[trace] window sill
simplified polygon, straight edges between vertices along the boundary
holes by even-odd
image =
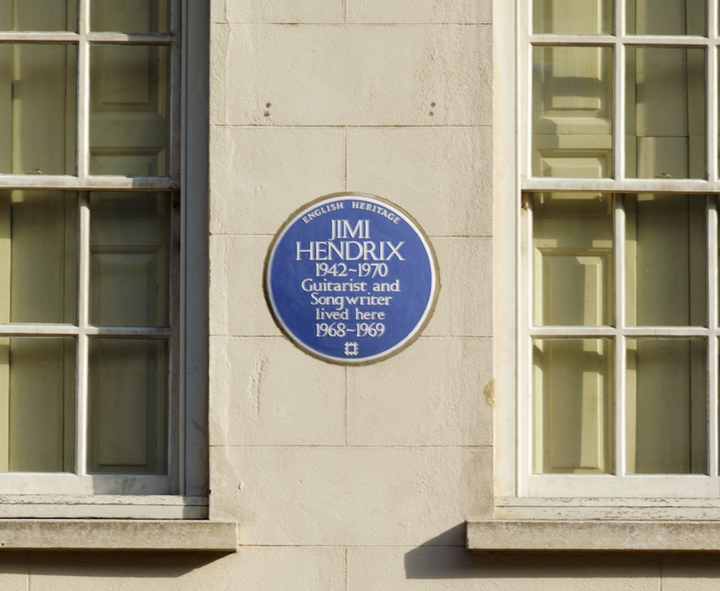
[[[97,519],[192,520],[206,520],[208,516],[208,499],[204,497],[188,497],[164,495],[44,495],[0,494],[0,519],[23,519],[27,518],[46,519]]]
[[[490,520],[467,522],[467,549],[473,551],[671,551],[720,551],[720,521],[559,521],[531,520],[513,521]]]
[[[2,519],[0,523],[0,549],[19,550],[168,551],[233,552],[237,551],[237,524],[232,522],[190,521],[180,520],[46,519]]]

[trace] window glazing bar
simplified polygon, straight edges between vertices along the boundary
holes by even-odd
[[[0,323],[0,333],[4,336],[31,336],[35,335],[48,336],[76,336],[81,333],[79,327],[75,325],[62,324]],[[145,338],[154,337],[170,338],[173,334],[173,329],[169,327],[143,327],[121,326],[86,326],[83,333],[89,336],[115,336]]]
[[[560,191],[589,191],[635,193],[640,192],[663,193],[694,193],[703,194],[720,192],[720,181],[710,181],[699,179],[622,179],[616,180],[608,178],[595,179],[587,178],[568,178],[532,177],[523,180],[523,190],[535,192]]]
[[[592,326],[544,326],[542,327],[534,327],[529,330],[530,337],[539,338],[589,338],[593,337],[600,338],[607,338],[622,335],[630,338],[645,337],[690,338],[706,338],[714,332],[705,327],[683,326],[632,326],[618,327]],[[619,292],[615,297],[620,300]]]
[[[625,221],[624,200],[622,195],[616,195],[614,205],[613,254],[613,269],[614,273],[613,290],[613,307],[615,327],[618,333],[614,341],[614,375],[614,437],[615,441],[614,450],[614,468],[613,473],[619,476],[625,476],[626,440],[626,362],[626,337],[623,333],[626,327],[626,289],[625,256]],[[623,0],[619,0],[622,5]]]
[[[625,94],[626,78],[625,74],[626,62],[626,49],[622,43],[617,43],[614,48],[613,55],[613,87],[612,91],[613,101],[612,109],[613,123],[613,159],[613,169],[611,175],[614,179],[622,181],[625,177],[625,123],[626,119],[625,102]],[[615,24],[616,30],[622,30],[625,25],[624,10],[617,10],[615,16]]]
[[[720,442],[718,434],[718,413],[720,409],[718,405],[718,388],[719,384],[718,369],[718,296],[719,292],[718,283],[718,221],[717,196],[708,196],[708,213],[707,220],[708,250],[707,254],[708,266],[708,324],[710,328],[710,334],[708,342],[708,384],[708,475],[717,477],[719,468],[718,449]]]
[[[77,90],[77,132],[76,173],[81,180],[87,178],[89,169],[89,141],[90,79],[90,48],[87,40],[90,30],[90,0],[78,0],[78,26],[79,30]]]
[[[530,35],[529,40],[532,45],[547,45],[551,46],[566,45],[611,46],[620,43],[625,45],[687,47],[707,46],[716,43],[706,37],[698,36],[645,35],[620,36],[606,35],[570,35],[566,34],[558,35],[542,34],[544,35]]]
[[[90,218],[89,193],[80,193],[78,229],[78,311],[77,315],[78,323],[78,338],[76,384],[75,459],[76,473],[81,476],[87,474],[88,438],[88,375],[89,343],[87,328],[89,322],[90,258]],[[83,0],[84,4],[90,0]]]
[[[108,32],[93,32],[87,34],[87,41],[91,43],[135,44],[142,45],[167,45],[177,43],[176,35],[166,33],[130,33]]]
[[[710,42],[706,57],[707,65],[706,102],[708,111],[707,122],[707,164],[708,178],[712,183],[717,183],[719,179],[718,162],[718,132],[718,110],[719,106],[718,97],[719,85],[718,70],[718,41],[718,4],[717,0],[708,0],[708,35]]]
[[[175,36],[167,33],[127,33],[105,32],[87,32],[84,36],[80,33],[68,32],[12,31],[1,31],[0,36],[0,43],[77,43],[84,41],[95,43],[129,44],[150,45],[169,45],[176,41]]]
[[[0,31],[0,43],[51,43],[55,44],[60,43],[78,43],[80,39],[80,34],[72,32],[45,32],[31,31],[27,32],[17,31]]]
[[[529,42],[533,45],[547,45],[551,46],[564,45],[579,45],[602,46],[614,46],[617,41],[617,37],[611,35],[565,34],[540,34],[536,35],[529,35]]]
[[[52,189],[75,190],[121,190],[148,191],[175,190],[179,188],[177,180],[166,177],[136,177],[114,176],[90,176],[83,178],[72,176],[25,174],[27,175],[0,175],[0,189]]]
[[[180,153],[181,131],[180,124],[181,120],[180,116],[181,106],[181,79],[182,69],[180,45],[176,42],[171,48],[170,53],[171,64],[170,71],[170,130],[169,145],[170,161],[168,171],[171,178],[178,179],[180,174]],[[175,21],[177,17],[178,10],[172,10],[172,17],[173,31],[177,30]]]

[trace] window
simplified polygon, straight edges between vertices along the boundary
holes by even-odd
[[[512,213],[518,238],[516,282],[520,296],[516,310],[517,399],[501,412],[501,450],[514,448],[515,463],[499,467],[505,482],[499,496],[517,498],[720,498],[720,457],[718,391],[719,284],[718,265],[718,28],[718,0],[531,0],[519,3],[517,114],[500,106],[497,125],[518,128],[517,178],[499,181],[521,193],[521,207]]]
[[[187,203],[188,184],[201,191],[203,174],[188,183],[181,146],[181,53],[180,3],[173,0],[7,0],[0,7],[0,375],[0,494],[199,495],[204,489],[202,460],[190,466],[185,460],[189,447],[195,456],[202,455],[203,437],[186,431],[187,413],[204,409],[198,393],[187,394],[199,381],[182,373],[187,356],[203,357],[203,334],[195,334],[199,343],[186,345],[180,332],[201,331],[202,313],[194,323],[181,323],[187,302],[203,306],[203,296],[186,288],[190,284],[204,285],[201,272],[182,270],[189,241],[198,240],[197,227],[187,229],[188,211],[194,210],[202,221],[202,206]],[[198,67],[202,55],[184,60],[183,69]]]

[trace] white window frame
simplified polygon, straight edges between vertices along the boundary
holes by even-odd
[[[77,325],[57,324],[0,324],[2,336],[36,335],[71,336],[78,339],[76,386],[75,473],[0,473],[0,517],[96,517],[182,519],[208,518],[207,408],[208,306],[207,285],[208,78],[209,13],[208,1],[171,0],[169,33],[106,33],[90,31],[90,0],[78,0],[78,32],[0,32],[0,43],[71,43],[78,47],[77,114],[77,175],[0,175],[0,189],[42,189],[75,191],[79,193],[78,312]],[[90,325],[88,313],[89,275],[89,191],[171,192],[180,209],[173,232],[181,246],[173,264],[180,277],[170,281],[177,293],[172,294],[170,328],[99,327]],[[88,338],[95,335],[149,337],[160,337],[170,340],[171,382],[169,388],[168,475],[87,474],[87,404]],[[131,45],[162,45],[170,48],[170,153],[168,175],[159,177],[93,176],[89,174],[90,68],[90,46],[104,42]]]
[[[495,519],[609,518],[670,519],[720,518],[720,488],[718,448],[718,298],[718,216],[715,204],[708,206],[708,302],[708,327],[627,327],[621,316],[624,302],[616,300],[614,327],[578,327],[569,335],[567,328],[531,327],[531,209],[526,196],[535,191],[604,191],[617,194],[643,192],[714,194],[720,192],[718,173],[718,115],[706,117],[707,173],[706,180],[639,179],[625,178],[624,127],[624,49],[627,43],[659,46],[678,45],[677,38],[660,36],[638,36],[530,35],[532,0],[494,3],[495,72],[494,165],[496,259],[495,308],[495,403],[496,413],[495,436]],[[709,476],[689,475],[545,475],[531,474],[531,338],[545,336],[611,337],[656,336],[702,336],[708,338],[708,386]],[[540,178],[531,176],[531,43],[559,45],[605,45],[613,47],[613,170],[613,179]],[[707,84],[706,91],[707,113],[718,114],[718,13],[720,1],[709,0],[708,37],[684,37],[681,46],[706,48]],[[614,294],[624,293],[624,257],[614,252]],[[623,348],[615,347],[615,392],[624,379]],[[624,31],[624,0],[616,0],[614,31]],[[623,242],[624,218],[620,207],[614,222],[615,244]],[[622,436],[622,396],[616,396],[616,443]],[[617,466],[625,450],[621,441],[614,451]]]

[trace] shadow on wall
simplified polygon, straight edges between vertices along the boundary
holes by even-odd
[[[621,579],[661,579],[676,578],[680,579],[709,578],[714,580],[720,590],[720,553],[684,553],[560,552],[468,552],[465,547],[466,524],[462,523],[441,534],[406,553],[404,559],[406,579],[517,579],[522,580],[572,578],[615,579],[617,584],[621,584]],[[610,585],[616,584],[606,581]]]
[[[83,551],[3,551],[0,555],[0,573],[27,572],[32,576],[53,577],[94,577],[100,580],[107,578],[143,579],[166,578],[172,579],[181,577],[192,571],[207,565],[228,555],[227,553],[204,552],[143,552],[123,551],[119,552]]]

